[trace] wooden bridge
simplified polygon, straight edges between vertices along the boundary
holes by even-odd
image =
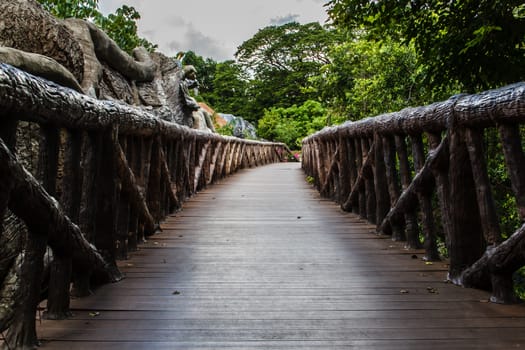
[[[197,195],[186,203],[183,211],[171,216],[162,224],[163,232],[154,236],[127,260],[119,263],[126,277],[123,281],[101,287],[94,296],[72,300],[73,317],[66,321],[43,321],[37,330],[45,349],[337,349],[343,348],[394,349],[473,349],[478,348],[509,349],[524,346],[525,310],[522,306],[504,306],[488,303],[489,292],[461,288],[445,282],[447,267],[445,261],[427,265],[422,259],[425,251],[404,249],[404,244],[393,243],[389,237],[375,235],[375,228],[353,214],[342,212],[333,202],[324,200],[304,180],[304,174],[298,163],[280,163],[254,169],[244,170]]]
[[[288,151],[284,145],[236,139],[201,133],[161,121],[146,112],[115,103],[97,101],[1,64],[0,69],[0,137],[0,211],[5,214],[0,247],[0,327],[6,348],[23,348],[41,340],[43,348],[56,349],[311,349],[363,348],[374,349],[503,349],[524,347],[525,310],[513,290],[512,274],[525,264],[522,226],[506,240],[500,233],[489,184],[480,129],[498,130],[519,213],[525,214],[525,173],[519,126],[525,121],[525,85],[520,84],[472,96],[456,96],[451,100],[328,129],[304,140],[303,164],[281,162]],[[25,142],[29,153],[34,146],[39,157],[31,173],[31,160],[15,157],[34,124],[40,136],[38,143]],[[437,249],[440,240],[448,248],[450,260],[440,260]],[[18,120],[29,122],[25,134],[16,133]],[[462,288],[454,284],[480,288]]]

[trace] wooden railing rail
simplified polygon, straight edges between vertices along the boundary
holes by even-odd
[[[89,295],[93,283],[116,281],[122,278],[115,261],[126,258],[146,236],[152,235],[166,215],[179,209],[187,198],[214,182],[240,169],[281,161],[289,150],[284,144],[254,141],[201,132],[161,120],[147,111],[116,102],[97,100],[0,63],[0,215],[5,218],[0,229],[0,332],[7,330],[6,341],[13,348],[36,344],[35,313],[44,292],[48,300],[46,314],[48,318],[66,318],[69,314],[70,282],[76,295]],[[25,133],[20,134],[21,122],[25,125]],[[37,154],[38,161],[30,160]]]
[[[303,167],[321,194],[337,201],[344,210],[354,212],[377,226],[377,232],[392,235],[393,240],[406,240],[408,248],[420,248],[421,236],[428,260],[439,260],[438,241],[446,243],[450,260],[449,279],[458,284],[492,290],[492,301],[506,303],[518,301],[513,289],[512,274],[525,264],[525,226],[517,227],[515,233],[505,240],[501,231],[488,172],[484,141],[489,132],[499,135],[505,165],[512,187],[521,221],[525,221],[525,157],[523,152],[520,125],[525,123],[525,82],[473,95],[457,95],[448,100],[421,107],[407,109],[325,129],[303,140]]]

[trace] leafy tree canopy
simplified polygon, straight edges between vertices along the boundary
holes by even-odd
[[[300,24],[296,22],[292,22],[279,26],[269,26],[260,30],[250,39],[244,42],[237,50],[236,57],[241,65],[251,77],[248,98],[251,109],[249,120],[257,120],[264,114],[264,110],[273,106],[280,107],[287,107],[295,104],[300,105],[306,101],[317,97],[310,88],[309,78],[318,75],[321,67],[329,63],[328,50],[332,44],[342,39],[337,31],[324,27],[317,23]]]
[[[488,88],[525,79],[525,6],[522,0],[457,0],[453,1],[419,0],[330,0],[327,5],[329,15],[336,26],[352,30],[358,30],[364,27],[370,32],[370,38],[381,39],[387,35],[398,36],[406,42],[413,41],[421,62],[427,67],[428,77],[427,82],[434,86],[444,86],[458,80],[470,91]]]
[[[308,100],[299,106],[294,105],[287,108],[271,108],[265,111],[264,117],[259,120],[258,135],[263,138],[273,141],[286,143],[291,149],[300,149],[302,140],[306,136],[320,130],[326,125],[327,111],[319,101]]]

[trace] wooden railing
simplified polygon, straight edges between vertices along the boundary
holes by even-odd
[[[208,185],[240,169],[280,161],[289,152],[284,144],[253,141],[200,132],[161,120],[146,111],[115,102],[97,100],[33,76],[6,65],[0,64],[0,213],[5,219],[0,231],[0,333],[8,329],[7,338],[11,347],[33,346],[36,341],[35,313],[44,293],[48,300],[46,314],[49,319],[66,318],[69,314],[70,282],[76,295],[90,294],[92,284],[122,279],[115,260],[126,258],[144,238],[154,233],[165,216],[181,208],[182,202]],[[31,153],[39,158],[34,168],[26,158]],[[17,138],[20,122],[27,123],[25,133]],[[23,142],[36,132],[38,141]],[[17,157],[15,148],[24,148]]]
[[[513,273],[525,264],[525,226],[517,227],[515,233],[505,240],[501,232],[487,168],[487,154],[484,150],[484,140],[490,135],[499,136],[505,165],[511,184],[521,222],[525,219],[525,159],[519,125],[525,123],[525,82],[474,95],[457,95],[446,101],[378,116],[325,129],[305,139],[303,143],[303,167],[323,196],[335,199],[344,210],[354,212],[377,226],[377,232],[392,235],[392,240],[406,240],[407,248],[418,248],[422,239],[427,261],[440,259],[437,247],[439,241],[446,245],[450,261],[448,278],[459,285],[493,290],[491,301],[505,303],[518,301],[513,289]]]

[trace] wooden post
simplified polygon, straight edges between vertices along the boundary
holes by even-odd
[[[501,124],[499,127],[499,132],[506,164],[512,187],[515,196],[519,214],[522,221],[525,221],[525,156],[522,148],[519,127],[518,125],[508,124]]]
[[[399,159],[400,176],[401,180],[402,189],[406,190],[409,186],[411,182],[411,175],[406,142],[404,137],[396,134],[395,139],[396,149]],[[419,233],[416,210],[411,210],[405,213],[406,235],[407,240],[406,245],[407,248],[416,249],[421,247],[419,240]]]
[[[385,153],[381,135],[375,133],[374,138],[374,165],[373,169],[374,179],[374,188],[376,200],[376,206],[375,208],[376,216],[375,220],[378,228],[389,211],[390,207],[390,199],[388,183],[386,172],[386,165],[384,159],[384,153]]]
[[[152,143],[150,157],[150,162],[148,179],[147,186],[147,205],[154,219],[155,223],[159,223],[162,218],[161,209],[161,165],[160,156],[161,140],[159,135],[152,140]],[[153,232],[149,233],[153,235]]]
[[[428,135],[430,148],[432,152],[436,151],[441,144],[443,151],[447,151],[447,156],[442,158],[447,160],[446,162],[442,162],[432,169],[433,174],[436,182],[436,191],[440,207],[442,225],[444,232],[444,236],[447,250],[450,244],[450,214],[448,213],[450,200],[450,192],[448,175],[448,137],[441,139],[441,135],[438,133],[429,133]]]
[[[487,244],[493,246],[501,243],[502,238],[495,206],[492,194],[488,175],[486,162],[483,150],[483,139],[481,131],[469,128],[465,130],[465,139],[470,159],[477,198],[478,208],[481,221],[480,223]]]
[[[81,195],[81,174],[80,170],[82,139],[82,133],[77,131],[66,131],[66,135],[64,159],[64,172],[62,182],[62,189],[61,202],[65,212],[73,222],[78,222],[79,218]],[[64,319],[70,317],[72,314],[70,310],[70,286],[72,275],[72,262],[70,257],[65,257],[55,254],[50,267],[50,274],[47,310],[44,316],[48,319]]]
[[[338,181],[339,185],[338,203],[341,204],[348,196],[350,194],[352,181],[351,179],[351,175],[350,154],[348,148],[348,144],[347,140],[341,132],[338,137],[338,147],[340,151],[338,153],[340,168]]]
[[[99,173],[97,177],[104,180],[97,182],[97,194],[95,199],[97,202],[95,220],[95,234],[94,241],[95,245],[104,257],[109,266],[111,275],[110,280],[120,280],[122,276],[116,264],[116,240],[119,194],[120,191],[114,152],[107,150],[113,150],[116,142],[117,144],[117,128],[112,126],[102,132],[100,147],[96,150],[97,157],[100,161]],[[95,283],[107,283],[106,276],[95,276]]]
[[[364,182],[358,185],[358,204],[354,212],[359,214],[361,218],[366,219],[367,217],[367,200],[365,186]],[[364,159],[361,140],[356,138],[354,141],[356,156],[356,163],[360,173],[363,173],[364,169],[363,170]]]
[[[363,175],[365,184],[366,204],[366,218],[370,223],[377,224],[376,219],[376,195],[374,185],[374,178],[373,167],[370,169],[363,167]],[[363,159],[374,156],[370,152],[370,144],[368,138],[362,138],[361,142],[362,155]]]
[[[25,301],[22,306],[21,311],[16,314],[12,325],[8,331],[6,338],[7,343],[16,348],[32,348],[38,344],[36,332],[35,317],[40,300],[40,296],[44,264],[43,260],[47,244],[47,232],[38,232],[38,227],[32,226],[29,231],[29,235],[25,239],[24,248],[25,256],[22,268],[23,273],[21,277],[27,287],[28,292]],[[40,149],[38,166],[37,170],[39,179],[50,196],[56,196],[56,179],[58,163],[59,145],[59,134],[57,129],[51,126],[41,125],[40,132]]]
[[[121,188],[119,196],[119,202],[117,211],[118,213],[116,239],[116,258],[120,260],[124,260],[128,258],[128,243],[130,228],[130,219],[131,221],[130,212],[131,211],[130,204],[130,197],[128,193],[124,188],[124,185],[122,179],[120,179],[120,186]],[[124,137],[119,137],[120,141],[117,141],[122,150],[122,156],[126,159],[127,148],[128,150],[127,137],[123,136]],[[113,151],[117,153],[117,150]]]
[[[400,195],[400,187],[398,174],[396,168],[395,140],[394,140],[393,136],[383,136],[382,140],[385,169],[390,202],[390,207],[393,208]],[[397,241],[405,241],[406,239],[404,228],[404,220],[394,220],[391,224],[392,236],[392,240]]]
[[[450,141],[449,145],[450,163],[449,170],[450,188],[449,197],[450,195],[449,212],[451,225],[449,255],[450,259],[449,278],[454,282],[458,283],[462,272],[480,258],[484,249],[484,245],[479,213],[477,206],[477,201],[474,181],[467,147],[464,141],[465,131],[453,126],[450,131]]]
[[[431,197],[434,185],[418,190],[418,198],[422,216],[422,223],[424,236],[425,260],[430,261],[439,261],[440,259],[437,247],[436,233],[433,212]],[[425,161],[424,147],[421,135],[411,135],[413,157],[415,172],[417,173],[423,168]]]

